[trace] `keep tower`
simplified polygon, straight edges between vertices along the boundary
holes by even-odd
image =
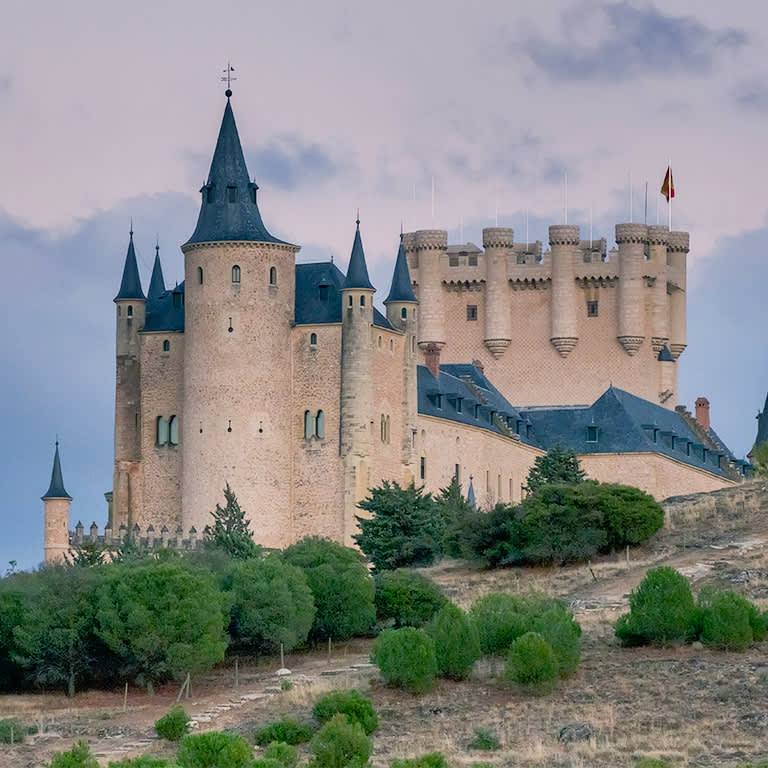
[[[249,178],[228,91],[226,107],[206,184],[201,188],[202,202],[196,229],[182,249],[185,257],[185,343],[183,420],[181,425],[183,458],[182,503],[184,530],[194,526],[200,531],[207,524],[227,482],[247,512],[257,539],[268,547],[280,547],[292,540],[291,485],[293,481],[291,458],[291,329],[294,318],[295,255],[300,248],[272,236],[262,221],[257,200],[258,185]]]
[[[72,498],[64,488],[59,452],[59,444],[57,439],[50,484],[48,489],[42,498],[44,505],[44,555],[45,563],[64,563],[66,554],[69,550],[69,514]]]

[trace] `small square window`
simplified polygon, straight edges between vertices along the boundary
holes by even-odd
[[[449,266],[452,267],[458,267],[459,265],[459,255],[454,253],[450,253],[452,254],[449,254]]]
[[[587,442],[591,442],[594,443],[598,442],[598,428],[595,426],[587,426]]]
[[[319,297],[321,301],[327,301],[329,294],[329,285],[320,284],[319,287]]]
[[[467,321],[477,321],[477,305],[467,305],[466,309],[467,317]]]
[[[593,301],[587,301],[587,317],[598,317],[598,301],[597,300]]]
[[[478,258],[476,253],[473,253],[468,255],[468,265],[471,266],[477,266],[478,264]]]
[[[237,203],[237,188],[233,186],[228,186],[228,203]]]

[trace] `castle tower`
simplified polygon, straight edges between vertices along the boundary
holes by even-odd
[[[59,452],[59,444],[57,439],[50,484],[48,489],[42,498],[44,502],[44,559],[46,564],[61,563],[65,561],[65,556],[69,549],[69,512],[72,499],[64,488]]]
[[[554,225],[549,227],[549,240],[551,248],[552,266],[551,331],[550,341],[564,359],[578,343],[577,289],[574,263],[576,256],[576,249],[580,241],[579,227],[572,225]]]
[[[512,318],[509,303],[508,270],[508,258],[514,244],[514,229],[497,227],[483,229],[483,246],[485,250],[486,262],[485,338],[484,343],[495,359],[502,356],[511,342],[511,328]]]
[[[647,226],[648,250],[649,259],[647,264],[650,281],[649,314],[650,320],[651,343],[654,352],[659,354],[669,342],[669,305],[667,289],[667,252],[669,231],[667,226]]]
[[[686,335],[686,316],[687,254],[689,250],[689,236],[687,232],[674,231],[669,233],[668,240],[668,261],[670,268],[669,273],[670,283],[669,287],[670,321],[670,349],[674,358],[678,359],[687,346]]]
[[[630,357],[636,353],[645,339],[645,310],[643,288],[643,278],[646,244],[648,240],[647,226],[639,223],[625,223],[616,225],[616,240],[619,252],[618,315],[617,339]]]
[[[677,386],[677,375],[676,362],[668,346],[664,345],[658,355],[658,360],[660,368],[660,373],[659,400],[661,404],[666,404],[670,407],[676,406]]]
[[[389,294],[385,302],[387,318],[392,326],[404,332],[405,336],[403,367],[403,400],[402,407],[404,415],[402,441],[402,461],[414,476],[413,467],[415,460],[414,436],[416,429],[418,403],[417,398],[417,357],[416,348],[417,310],[418,302],[413,291],[404,244],[404,237],[402,234]]]
[[[343,543],[351,544],[356,527],[357,502],[367,494],[372,450],[373,400],[373,347],[371,329],[373,322],[373,297],[375,290],[369,279],[360,233],[358,220],[346,278],[341,288],[342,316],[340,448],[344,471],[344,500]]]
[[[292,539],[292,438],[300,427],[292,418],[291,389],[291,328],[294,317],[295,285],[295,253],[300,249],[271,235],[263,223],[257,202],[258,186],[250,181],[227,89],[227,101],[206,184],[201,188],[202,200],[196,230],[182,248],[185,258],[185,296],[184,397],[181,424],[183,529],[204,529],[228,482],[250,517],[257,542],[270,547],[282,547]]]
[[[155,248],[156,250],[154,263],[149,288],[147,294],[147,300],[152,301],[160,297],[166,291],[164,280],[159,254],[159,243]]]
[[[116,307],[116,378],[113,491],[112,516],[109,521],[116,530],[122,523],[131,529],[141,507],[140,374],[139,349],[139,332],[144,327],[146,316],[146,302],[140,281],[131,229],[120,289],[114,300]]]
[[[420,230],[410,235],[405,235],[404,242],[406,252],[412,250],[419,270],[419,318],[417,334],[417,341],[425,356],[425,363],[434,376],[439,376],[440,353],[445,344],[445,335],[443,319],[441,265],[441,260],[447,249],[447,232],[442,230]]]

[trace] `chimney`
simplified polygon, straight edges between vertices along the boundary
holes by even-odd
[[[695,401],[696,415],[696,420],[705,430],[710,431],[710,403],[706,397],[700,397]]]
[[[430,344],[425,347],[424,351],[425,365],[433,376],[439,379],[440,359],[440,346],[434,344]]]

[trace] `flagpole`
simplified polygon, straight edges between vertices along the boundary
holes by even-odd
[[[525,230],[526,234],[525,237],[526,247],[526,251],[528,251],[529,233],[528,207],[525,211]]]
[[[633,224],[633,204],[632,181],[632,174],[630,169],[629,174],[629,222]]]
[[[591,252],[593,246],[593,205],[590,205],[590,245],[589,247]]]
[[[673,176],[671,168],[671,156],[668,159],[668,171],[669,179],[667,197],[668,195],[668,230],[672,232],[672,211],[673,189]]]
[[[645,186],[645,194],[644,217],[644,224],[647,225],[648,203],[648,181],[646,181]]]
[[[564,224],[568,224],[568,192],[567,169],[564,172]]]
[[[431,214],[432,222],[434,225],[435,211],[435,179],[433,174],[431,181]]]

